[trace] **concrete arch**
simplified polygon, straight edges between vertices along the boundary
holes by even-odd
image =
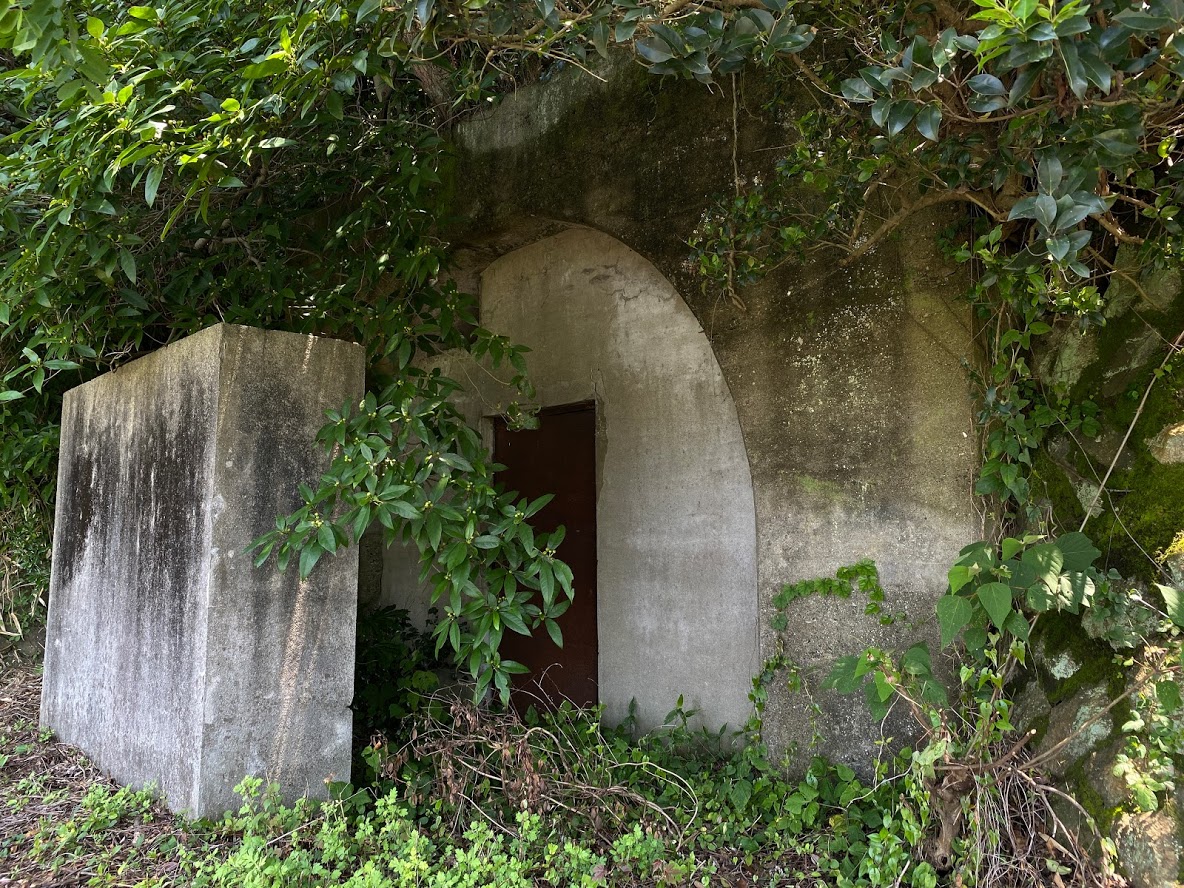
[[[593,400],[597,403],[597,512],[599,688],[608,719],[621,720],[635,698],[642,727],[657,725],[681,695],[705,725],[741,727],[750,713],[747,694],[759,662],[756,520],[752,480],[735,404],[705,332],[681,296],[653,264],[613,237],[591,229],[573,228],[511,251],[489,264],[480,275],[481,324],[530,348],[527,367],[543,407]],[[461,407],[474,420],[487,413],[500,394],[466,356],[446,361],[443,370],[468,387]],[[390,583],[409,576],[387,560],[386,598],[400,599]]]

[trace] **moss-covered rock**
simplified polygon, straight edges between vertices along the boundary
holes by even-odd
[[[1118,852],[1120,867],[1129,880],[1132,888],[1176,888],[1180,884],[1181,866],[1184,861],[1184,855],[1177,829],[1174,805],[1162,810],[1137,814],[1123,814],[1116,823],[1112,832]]]
[[[1085,529],[1103,551],[1103,564],[1129,577],[1152,579],[1159,574],[1158,562],[1184,528],[1184,361],[1177,360],[1160,369],[1171,343],[1184,327],[1184,294],[1179,269],[1148,269],[1139,274],[1136,253],[1123,249],[1115,263],[1129,272],[1114,277],[1107,295],[1106,325],[1083,332],[1066,322],[1050,335],[1034,363],[1046,386],[1070,390],[1074,403],[1090,400],[1101,406],[1101,432],[1092,438],[1066,434],[1052,437],[1034,464],[1033,489],[1059,529],[1077,529],[1088,507],[1091,517]],[[1103,492],[1099,484],[1113,465],[1114,469]],[[1153,378],[1155,382],[1144,404],[1144,394]]]

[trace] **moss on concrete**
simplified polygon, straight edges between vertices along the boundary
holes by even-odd
[[[1033,467],[1030,484],[1034,499],[1046,501],[1058,528],[1075,530],[1080,524],[1084,511],[1072,482],[1046,450],[1038,451],[1033,461]]]
[[[1129,577],[1151,578],[1157,571],[1150,557],[1162,556],[1184,528],[1184,466],[1160,464],[1148,451],[1145,443],[1168,425],[1184,420],[1184,363],[1177,361],[1171,372],[1158,379],[1140,415],[1137,411],[1148,384],[1158,369],[1168,343],[1184,328],[1184,293],[1159,303],[1161,311],[1147,305],[1115,314],[1096,334],[1098,359],[1085,368],[1073,392],[1074,401],[1092,400],[1102,406],[1103,433],[1094,441],[1085,443],[1089,454],[1076,452],[1074,469],[1084,478],[1103,477],[1127,429],[1136,422],[1117,468],[1109,480],[1101,514],[1091,519],[1086,528],[1103,552],[1104,564]],[[1048,498],[1059,524],[1078,523],[1083,511],[1070,482],[1051,459],[1037,462],[1035,477]]]
[[[1107,563],[1127,576],[1148,576],[1155,571],[1147,556],[1161,558],[1184,528],[1184,465],[1163,465],[1148,452],[1145,442],[1167,425],[1184,420],[1184,366],[1180,366],[1157,381],[1128,443],[1133,455],[1131,467],[1114,473],[1108,487],[1114,494],[1115,511],[1108,509],[1090,521],[1087,530],[1107,556]],[[1116,410],[1113,419],[1122,428],[1134,418],[1135,406],[1123,405],[1127,409]],[[1144,388],[1153,370],[1149,368],[1141,377]]]
[[[1108,804],[1096,787],[1094,780],[1087,765],[1087,756],[1074,763],[1065,776],[1063,782],[1070,790],[1075,799],[1094,820],[1101,835],[1108,835],[1123,809],[1120,805],[1116,806]]]
[[[1080,691],[1092,687],[1106,687],[1112,698],[1120,695],[1125,687],[1124,669],[1114,661],[1113,651],[1105,644],[1089,637],[1082,630],[1079,616],[1051,611],[1041,617],[1034,634],[1034,643],[1043,652],[1037,660],[1039,676],[1043,690],[1050,704],[1054,706],[1069,699]],[[1068,654],[1078,666],[1070,675],[1059,677],[1047,665],[1057,657]]]

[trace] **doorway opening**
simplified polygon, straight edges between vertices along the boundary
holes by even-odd
[[[513,431],[498,417],[494,422],[494,459],[506,467],[497,476],[507,490],[515,490],[530,501],[549,492],[555,497],[533,517],[532,524],[540,531],[550,532],[561,524],[567,532],[556,553],[573,570],[574,601],[557,622],[562,632],[563,648],[558,647],[544,630],[529,637],[506,631],[501,646],[502,657],[523,663],[531,673],[516,677],[514,697],[519,708],[541,701],[544,705],[559,705],[565,698],[574,705],[589,706],[598,703],[598,646],[596,592],[597,545],[596,534],[596,405],[591,401],[541,410],[538,429]]]

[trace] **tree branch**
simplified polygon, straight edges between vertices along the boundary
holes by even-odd
[[[970,202],[981,208],[995,219],[999,221],[1000,213],[980,198],[967,191],[955,190],[928,194],[905,206],[890,217],[871,235],[840,262],[840,266],[845,267],[850,265],[872,249],[914,213],[931,206],[949,202]]]

